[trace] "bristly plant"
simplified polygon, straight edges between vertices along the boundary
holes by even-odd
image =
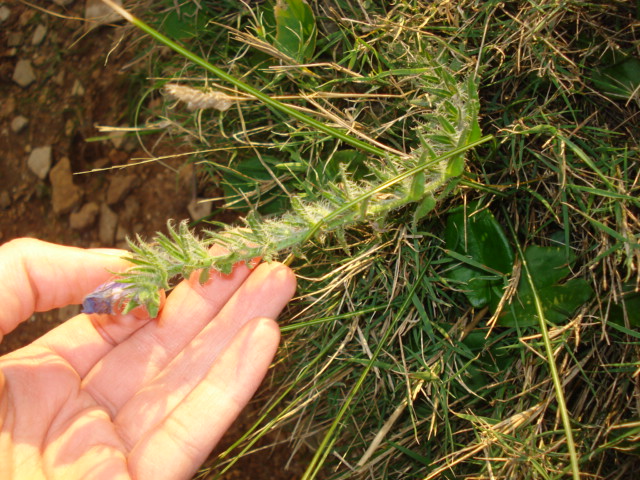
[[[205,68],[276,110],[290,114],[308,125],[375,156],[366,162],[367,174],[356,177],[342,164],[336,179],[319,186],[317,192],[307,190],[304,195],[290,197],[291,207],[289,212],[273,218],[262,218],[255,213],[248,214],[242,227],[223,227],[221,231],[205,231],[200,238],[188,230],[185,222],[175,226],[169,223],[169,235],[158,234],[150,244],[138,237],[129,243],[133,253],[129,259],[135,266],[123,273],[119,282],[127,284],[125,313],[143,304],[152,316],[157,316],[160,305],[160,289],[169,289],[176,276],[189,277],[194,271],[201,270],[200,281],[207,281],[210,268],[224,273],[230,272],[234,264],[240,261],[248,262],[257,257],[271,260],[283,252],[297,251],[311,238],[333,233],[341,240],[345,228],[358,222],[382,222],[390,212],[411,203],[417,204],[414,215],[416,221],[434,208],[438,197],[448,180],[463,173],[465,151],[489,140],[490,136],[482,137],[478,122],[479,105],[476,83],[472,76],[459,81],[446,66],[429,59],[425,60],[428,66],[420,67],[415,82],[421,94],[420,101],[428,106],[415,129],[416,147],[408,154],[394,154],[325,124],[264,95],[213,66],[174,43],[120,8],[120,13],[143,30]],[[211,256],[208,250],[212,244],[222,245],[226,253]]]

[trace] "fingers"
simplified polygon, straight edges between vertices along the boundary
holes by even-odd
[[[101,250],[95,251],[56,245],[33,239],[17,239],[0,246],[0,278],[2,282],[0,289],[0,339],[36,311],[44,311],[75,303],[81,303],[83,297],[113,275],[109,271],[123,271],[130,264],[110,251]]]
[[[138,405],[161,402],[173,395],[180,400],[204,376],[217,357],[244,324],[252,318],[261,317],[276,318],[295,292],[295,278],[290,269],[281,264],[273,263],[260,265],[250,272],[246,266],[239,264],[229,276],[216,275],[204,285],[200,285],[195,278],[181,283],[169,296],[158,320],[145,325],[96,364],[86,378],[82,387],[112,411],[113,415],[136,396],[135,401],[126,407],[136,411]],[[114,378],[117,384],[114,389]]]
[[[118,416],[115,423],[124,433],[125,443],[131,440],[135,442],[129,457],[129,467],[133,477],[138,478],[171,479],[190,478],[249,400],[260,384],[276,351],[279,340],[279,331],[276,323],[267,319],[257,319],[246,324],[203,377],[190,391],[178,405],[165,407],[162,415],[144,435],[140,435],[137,427],[133,427],[128,415]],[[162,405],[161,401],[156,400],[156,405]]]

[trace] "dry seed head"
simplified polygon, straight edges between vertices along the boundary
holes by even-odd
[[[191,110],[213,108],[222,111],[228,110],[232,104],[232,98],[221,92],[210,90],[206,92],[186,86],[175,84],[166,84],[164,88],[167,93],[178,100],[187,103],[187,107]]]

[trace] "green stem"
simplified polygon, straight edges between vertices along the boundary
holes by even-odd
[[[571,471],[573,480],[580,480],[580,473],[578,459],[571,425],[571,421],[567,407],[562,384],[558,371],[548,330],[547,323],[541,301],[536,288],[523,251],[518,241],[514,229],[509,222],[509,227],[514,238],[516,246],[522,262],[522,267],[534,298],[534,302],[539,323],[540,331],[543,341],[549,369],[551,374],[557,401],[566,437],[570,460]]]
[[[188,50],[145,23],[110,0],[102,0],[109,6],[134,25],[155,39],[191,61],[212,73],[221,79],[230,83],[240,90],[251,95],[273,109],[284,113],[318,130],[342,141],[354,147],[375,155],[383,156],[388,155],[386,151],[354,137],[342,131],[327,125],[279,101],[272,98],[249,85],[241,81]]]

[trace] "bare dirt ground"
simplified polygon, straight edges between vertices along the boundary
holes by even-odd
[[[134,138],[92,139],[106,135],[98,131],[97,125],[127,125],[135,96],[131,83],[134,49],[120,43],[122,36],[117,27],[103,26],[88,31],[87,23],[83,21],[85,2],[78,0],[35,1],[33,5],[0,1],[0,183],[0,243],[27,236],[57,243],[82,247],[124,247],[124,237],[138,234],[148,238],[155,232],[164,230],[168,219],[182,220],[189,217],[187,206],[196,194],[193,173],[182,158],[121,169],[112,169],[81,175],[74,173],[130,164],[147,157],[157,138],[144,137],[144,148]],[[290,479],[299,476],[300,468],[284,471],[283,466],[288,459],[287,445],[247,457],[225,479],[254,478]],[[20,348],[79,311],[78,305],[36,315],[5,337],[0,347],[0,354]],[[152,154],[161,155],[179,151],[177,146],[164,142]],[[224,442],[228,444],[250,420],[246,414]]]

